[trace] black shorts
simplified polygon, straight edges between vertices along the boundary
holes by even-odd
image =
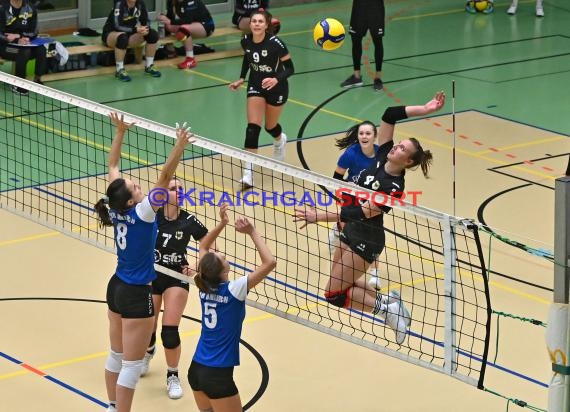
[[[211,399],[220,399],[230,397],[239,393],[233,379],[233,367],[228,367],[222,368],[205,366],[199,363],[192,361],[188,371],[188,381],[193,391],[202,391]]]
[[[385,245],[385,235],[383,227],[381,226],[376,227],[372,233],[369,227],[363,226],[367,224],[360,222],[347,222],[340,234],[340,241],[348,245],[353,252],[364,259],[367,262],[371,264],[376,260],[383,250]]]
[[[152,283],[152,294],[157,295],[162,295],[168,288],[175,287],[180,287],[189,292],[189,282],[184,282],[178,279],[171,276],[166,275],[157,271],[157,277]]]
[[[288,85],[287,81],[283,81],[281,85],[279,83],[273,88],[271,90],[263,89],[260,84],[258,85],[254,84],[250,82],[247,88],[247,98],[252,97],[261,97],[265,99],[267,104],[274,106],[279,106],[283,105],[287,102],[288,98]]]
[[[127,284],[114,274],[108,283],[106,297],[108,307],[110,311],[120,314],[124,318],[143,318],[154,317],[154,309],[150,285],[135,285]]]
[[[363,6],[356,6],[357,2],[353,2],[353,7],[350,22],[349,33],[353,36],[360,38],[364,37],[369,29],[372,37],[383,37],[385,33],[385,9],[383,1],[374,1],[373,3]]]

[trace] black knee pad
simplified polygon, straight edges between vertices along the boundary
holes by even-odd
[[[168,349],[174,349],[179,346],[181,342],[177,326],[169,326],[163,325],[161,333],[161,337],[163,346]]]
[[[334,292],[325,292],[324,296],[326,301],[332,305],[337,307],[344,308],[348,307],[350,300],[348,296],[348,288],[347,290]]]
[[[153,332],[151,336],[151,339],[149,344],[148,347],[153,347],[155,345],[156,341],[156,332]]]
[[[145,41],[149,44],[154,44],[158,42],[159,38],[158,32],[155,30],[151,28],[146,36],[144,36]]]
[[[128,46],[129,37],[126,33],[122,33],[117,37],[115,47],[122,50],[126,50]]]
[[[274,128],[270,129],[265,128],[265,129],[272,137],[276,138],[280,136],[282,132],[282,128],[280,124],[278,123]]]
[[[257,149],[259,144],[259,137],[261,130],[261,126],[252,123],[248,123],[246,130],[246,135],[244,147],[247,149]]]

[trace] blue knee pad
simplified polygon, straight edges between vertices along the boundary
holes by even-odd
[[[174,349],[179,346],[181,342],[179,332],[177,326],[169,326],[163,325],[161,333],[161,337],[163,346],[168,349]]]
[[[259,137],[261,130],[261,126],[252,123],[248,123],[246,130],[246,137],[244,147],[247,149],[257,149],[259,144]]]
[[[275,127],[271,129],[265,128],[265,129],[272,137],[276,138],[280,136],[282,132],[282,128],[280,124],[278,123]]]
[[[117,37],[115,47],[122,50],[126,50],[128,47],[129,36],[125,33],[122,33]]]

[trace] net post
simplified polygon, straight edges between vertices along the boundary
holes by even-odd
[[[456,345],[455,336],[455,302],[456,292],[455,288],[456,282],[456,260],[455,229],[451,221],[451,217],[446,215],[443,222],[444,269],[445,305],[444,356],[444,369],[447,374],[451,376],[454,374]]]
[[[566,319],[566,331],[564,351],[565,356],[562,358],[567,362],[567,357],[570,352],[570,318],[567,314],[570,292],[570,177],[567,176],[556,179],[555,183],[554,240],[554,290],[553,299],[554,303],[553,307],[562,305],[565,307]],[[552,410],[558,410],[558,407],[563,406],[562,410],[566,411],[570,410],[570,375],[565,375],[564,380],[563,405],[561,405],[560,392],[554,385],[555,379],[551,385],[549,391],[549,407],[552,406]],[[555,328],[557,325],[551,325],[549,321],[549,328]],[[556,362],[556,358],[552,358],[553,363]]]

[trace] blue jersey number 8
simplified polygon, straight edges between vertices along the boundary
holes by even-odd
[[[118,223],[117,226],[116,244],[121,250],[125,250],[127,245],[127,244],[126,238],[128,226],[124,223]]]

